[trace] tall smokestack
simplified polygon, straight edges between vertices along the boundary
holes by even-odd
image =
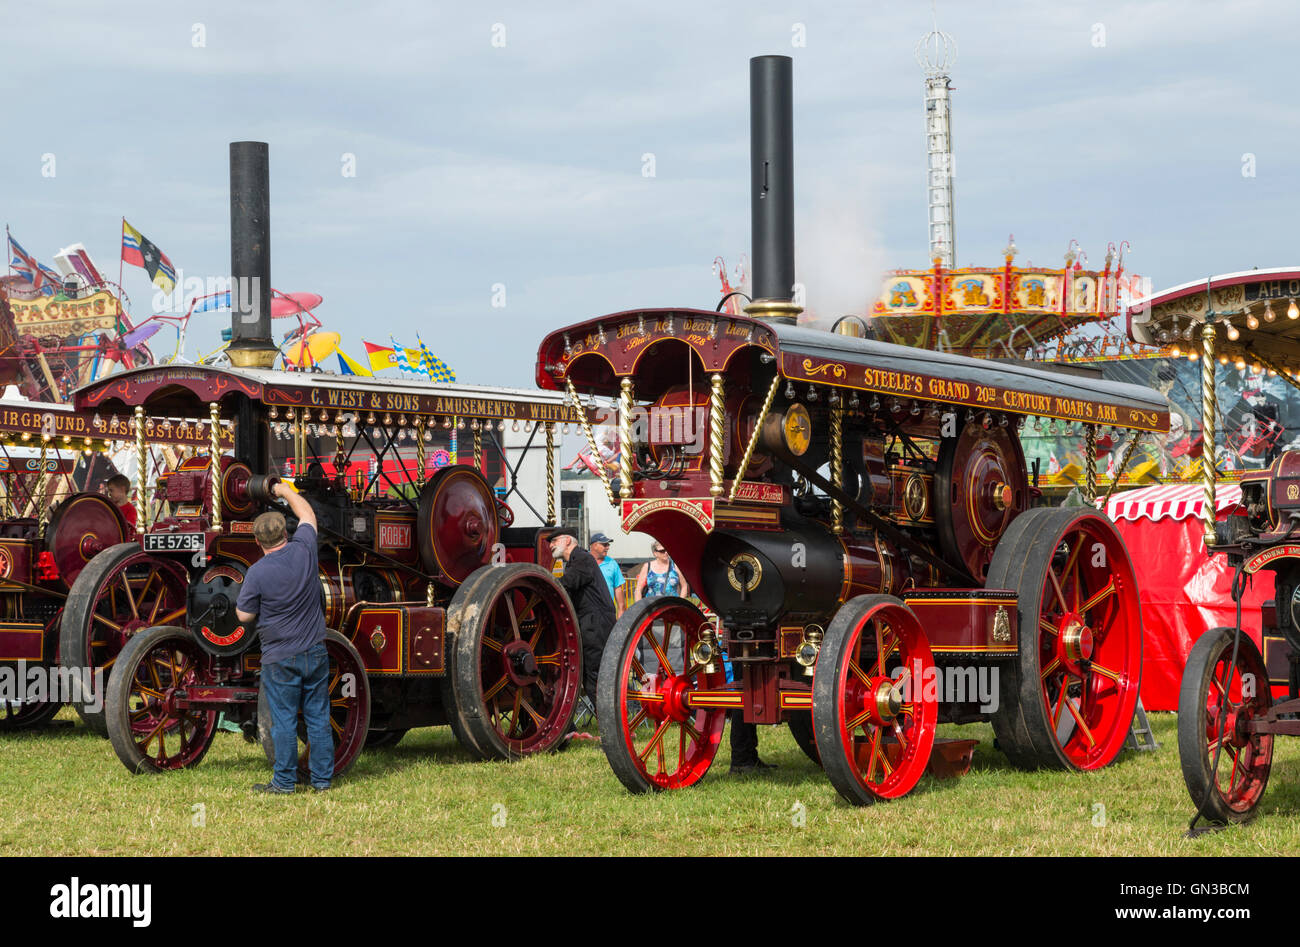
[[[793,122],[792,117],[792,59],[785,56],[761,56],[750,59],[751,131],[751,210],[753,278],[753,301],[745,309],[747,314],[779,322],[794,323],[801,308],[792,302],[794,282]]]
[[[269,155],[267,142],[231,142],[229,147],[230,163],[232,339],[227,352],[234,366],[244,368],[270,368],[279,350],[273,342],[270,324],[271,283],[269,213]]]

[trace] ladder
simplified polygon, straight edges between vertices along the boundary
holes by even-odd
[[[1139,697],[1135,711],[1132,726],[1126,740],[1125,748],[1140,751],[1152,751],[1158,749],[1159,745],[1152,732],[1149,721]]]

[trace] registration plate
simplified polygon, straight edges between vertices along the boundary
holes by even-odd
[[[185,532],[181,533],[148,533],[143,538],[143,552],[196,552],[204,550],[204,537],[202,533],[196,532]]]

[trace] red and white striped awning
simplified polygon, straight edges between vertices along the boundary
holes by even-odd
[[[1202,515],[1205,488],[1200,484],[1190,485],[1178,484],[1166,485],[1162,484],[1121,493],[1112,497],[1107,504],[1106,513],[1113,520],[1125,519],[1130,520],[1148,519],[1155,521],[1168,518],[1179,520]],[[1220,516],[1235,509],[1240,503],[1241,489],[1237,483],[1219,483],[1215,495],[1216,514]]]

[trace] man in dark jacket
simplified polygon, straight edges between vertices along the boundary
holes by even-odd
[[[576,534],[572,530],[561,529],[553,532],[548,537],[552,556],[565,560],[565,571],[560,581],[573,603],[577,615],[583,646],[583,688],[594,706],[596,699],[596,686],[601,659],[606,642],[616,619],[615,607],[606,581],[594,557],[580,545]]]

